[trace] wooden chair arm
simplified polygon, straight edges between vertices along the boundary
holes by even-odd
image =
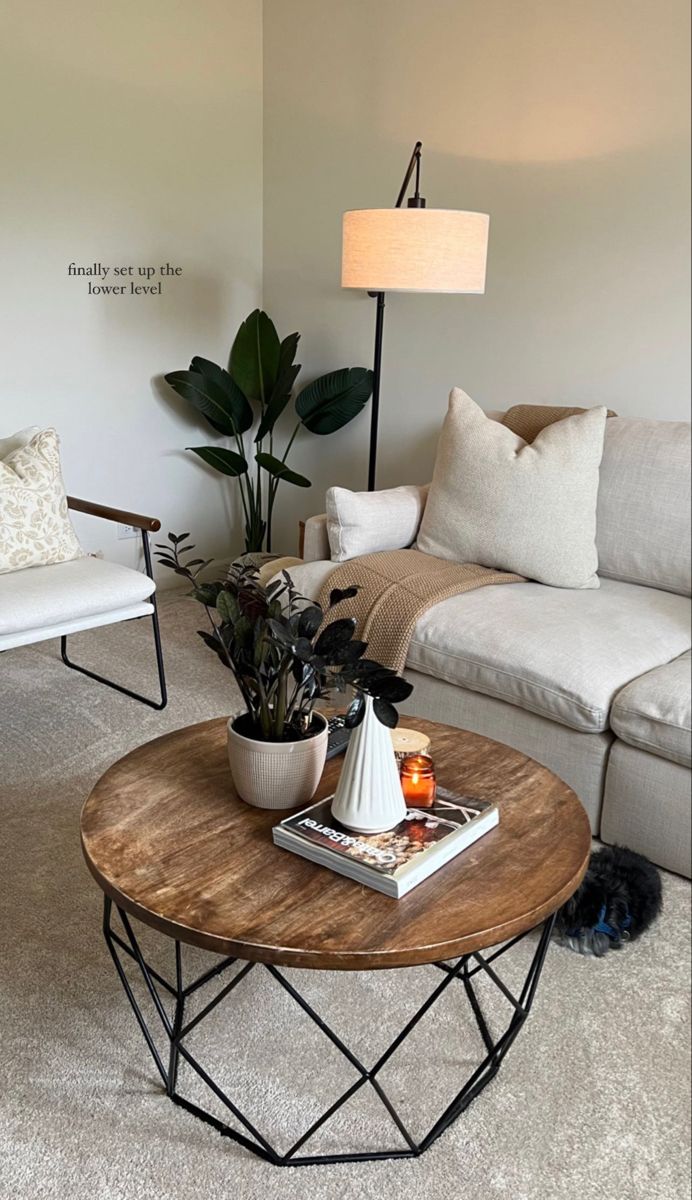
[[[158,532],[162,526],[158,519],[98,504],[67,495],[68,508],[74,511],[98,517],[114,522],[130,525],[148,532]]]

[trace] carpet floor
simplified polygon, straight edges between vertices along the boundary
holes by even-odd
[[[2,861],[0,867],[0,1196],[9,1200],[148,1200],[193,1198],[370,1200],[399,1193],[434,1200],[682,1200],[689,1195],[689,884],[675,876],[665,876],[665,910],[657,928],[636,944],[599,962],[551,946],[531,1017],[493,1083],[424,1156],[412,1161],[282,1170],[263,1163],[167,1102],[100,935],[101,895],[82,862],[78,828],[80,806],[103,769],[131,748],[159,733],[232,710],[235,698],[228,675],[193,635],[200,621],[191,602],[169,593],[161,605],[171,702],[159,715],[63,668],[53,642],[0,655]],[[262,969],[255,969],[195,1033],[191,1047],[256,1122],[286,1145],[355,1078],[353,1071]],[[431,967],[407,971],[360,974],[289,972],[319,1012],[366,1061],[371,1061],[440,979]],[[450,1100],[454,1083],[480,1054],[479,1038],[467,1019],[461,993],[454,984],[382,1078],[416,1134]],[[73,656],[144,689],[154,687],[148,622],[85,633],[74,639]],[[397,1144],[397,1132],[382,1109],[361,1093],[321,1133],[318,1149],[329,1152],[354,1140],[373,1146]],[[170,970],[170,945],[145,931],[143,940]],[[505,977],[526,966],[532,948],[524,942]],[[189,966],[202,968],[203,955],[190,951]]]

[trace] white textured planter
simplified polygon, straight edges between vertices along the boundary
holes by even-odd
[[[296,742],[266,742],[248,738],[237,732],[233,727],[236,717],[228,721],[228,754],[231,773],[236,791],[240,798],[250,805],[268,809],[286,809],[309,803],[317,789],[325,764],[328,739],[327,721],[322,714],[313,713],[313,721],[320,731],[311,737]]]
[[[347,828],[359,833],[377,833],[390,830],[406,817],[407,808],[402,790],[390,732],[376,717],[371,696],[365,696],[365,715],[361,723],[351,735],[342,771],[331,808],[333,817]]]

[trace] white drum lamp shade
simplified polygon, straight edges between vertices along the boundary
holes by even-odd
[[[346,211],[343,217],[342,264],[342,287],[378,292],[398,291],[483,294],[485,289],[489,218],[488,214],[456,210],[420,208],[384,208]]]

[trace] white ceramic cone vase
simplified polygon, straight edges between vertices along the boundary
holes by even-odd
[[[391,829],[404,819],[407,811],[389,729],[380,722],[374,713],[372,697],[365,696],[365,717],[351,735],[342,770],[331,808],[333,817],[347,828],[356,832],[370,834],[384,832]]]

